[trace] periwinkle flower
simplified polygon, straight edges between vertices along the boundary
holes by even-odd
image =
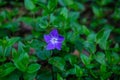
[[[53,50],[54,49],[61,50],[62,42],[64,41],[64,37],[60,35],[59,34],[57,30],[58,29],[54,29],[49,33],[51,34],[45,35],[44,34],[44,39],[47,44],[46,49],[47,50]]]

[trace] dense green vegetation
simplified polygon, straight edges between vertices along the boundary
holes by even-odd
[[[120,0],[0,0],[0,80],[120,80],[120,22]],[[49,34],[53,29],[57,29],[60,35],[61,35],[65,38],[62,44],[61,50],[53,49],[55,50],[46,50],[47,43],[45,42],[44,37],[45,34]]]

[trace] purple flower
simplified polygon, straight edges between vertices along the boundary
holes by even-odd
[[[64,37],[58,34],[58,33],[57,29],[53,29],[50,33],[51,34],[45,35],[44,34],[44,39],[48,45],[46,47],[47,50],[53,50],[54,49],[61,50],[62,42],[64,41]]]

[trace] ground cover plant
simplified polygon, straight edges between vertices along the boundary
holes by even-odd
[[[0,80],[120,80],[120,22],[120,0],[0,0]]]

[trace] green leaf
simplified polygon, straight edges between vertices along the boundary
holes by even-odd
[[[120,55],[114,52],[112,52],[111,55],[111,63],[114,64],[119,64],[120,60]]]
[[[11,63],[7,63],[5,64],[0,66],[0,77],[3,77],[8,75],[16,69],[14,65]]]
[[[13,48],[12,51],[12,58],[15,59],[19,58],[20,54],[17,53],[19,52],[15,51],[17,50]]]
[[[103,64],[100,66],[100,75],[102,79],[103,80],[107,79],[111,76],[111,72],[108,71],[107,73],[107,66]]]
[[[51,71],[46,69],[47,70],[42,69],[44,70],[41,70],[39,74],[38,74],[36,79],[39,80],[53,80],[52,76]]]
[[[40,68],[42,66],[36,63],[32,63],[34,64],[30,64],[28,67],[28,68],[27,72],[30,73],[34,73],[38,71]]]
[[[80,54],[80,57],[83,63],[83,64],[88,65],[90,64],[90,58],[84,54]]]
[[[75,45],[76,49],[80,51],[81,53],[82,49],[83,51],[84,45],[83,43],[85,42],[81,40],[77,40],[75,43]]]
[[[58,72],[57,76],[57,80],[63,80],[63,79]]]
[[[3,56],[3,48],[4,47],[0,46],[0,57]]]
[[[80,24],[74,22],[77,20],[78,20],[80,14],[81,13],[77,11],[75,12],[70,12],[70,10],[68,14],[70,15],[68,17],[72,24],[74,24],[72,23],[76,24],[73,28],[76,26],[78,32],[81,27],[80,26]],[[79,32],[79,33],[80,33],[81,32]]]
[[[112,0],[99,0],[101,1],[96,1],[99,5],[104,6],[111,3],[112,2],[114,1]]]
[[[15,65],[20,71],[25,72],[29,63],[29,57],[27,53],[21,53],[19,57],[15,57],[13,60]]]
[[[115,8],[114,13],[113,12],[112,17],[116,20],[120,20],[120,14],[119,16],[120,12],[120,8]]]
[[[23,48],[26,46],[21,42],[18,42],[18,54],[20,54],[24,52],[25,52]]]
[[[65,6],[64,8],[62,8],[60,13],[66,20],[68,17],[68,10]]]
[[[96,34],[94,33],[90,33],[87,37],[87,41],[91,42],[95,42],[96,36]]]
[[[42,8],[47,11],[48,9],[46,5],[42,3],[38,3],[38,5]]]
[[[105,59],[105,54],[102,52],[97,52],[95,57],[96,61],[100,63],[100,64],[104,64],[105,65],[106,64]]]
[[[69,61],[71,65],[77,64],[77,60],[78,61],[76,56],[72,55],[67,55],[64,57],[66,58],[64,59]]]
[[[77,65],[75,65],[75,68],[76,76],[80,77],[83,76],[83,72],[82,68],[81,68]]]
[[[96,38],[96,42],[98,43],[102,50],[103,49],[107,49],[107,41],[109,37],[111,30],[112,29],[102,29],[102,30],[98,32]]]
[[[72,0],[64,0],[65,4],[70,6],[70,5],[74,4],[74,1]]]
[[[30,58],[29,61],[32,62],[37,62],[38,58],[36,56],[32,55],[28,57]]]
[[[10,47],[6,47],[4,51],[4,55],[6,56],[10,56],[10,54],[12,49],[11,45]]]
[[[66,71],[66,75],[65,76],[71,75],[75,75],[76,73],[76,72],[75,68],[72,68]]]
[[[38,50],[37,55],[41,60],[45,60],[51,57],[52,53],[52,52],[45,50],[41,51],[39,51]]]
[[[24,80],[34,80],[37,74],[38,73],[25,73],[23,76]]]
[[[82,25],[81,28],[82,33],[86,35],[89,35],[90,33],[89,29],[84,25]]]
[[[7,76],[3,77],[6,79],[3,80],[19,80],[21,75],[21,73],[17,70],[15,70]]]
[[[94,42],[89,41],[85,41],[84,44],[85,49],[89,51],[91,53],[95,53],[96,51],[96,46]]]
[[[33,0],[24,0],[24,4],[26,9],[31,10],[33,10],[35,7],[35,3],[34,5]]]
[[[103,73],[107,72],[106,71],[106,65],[102,64],[101,64],[100,68],[100,72]]]
[[[93,13],[94,13],[96,17],[101,17],[105,14],[103,14],[103,9],[100,7],[94,6],[92,7]]]
[[[15,37],[7,40],[8,42],[6,46],[8,46],[6,47],[12,46],[19,40],[21,39],[19,37]]]
[[[49,12],[52,12],[55,8],[57,6],[58,0],[49,0],[48,3],[47,7],[48,7]]]
[[[54,57],[49,59],[49,63],[61,70],[63,71],[65,66],[65,60],[63,58],[59,57]]]
[[[3,49],[2,45],[1,47],[0,45],[0,62],[4,62],[6,59]]]

